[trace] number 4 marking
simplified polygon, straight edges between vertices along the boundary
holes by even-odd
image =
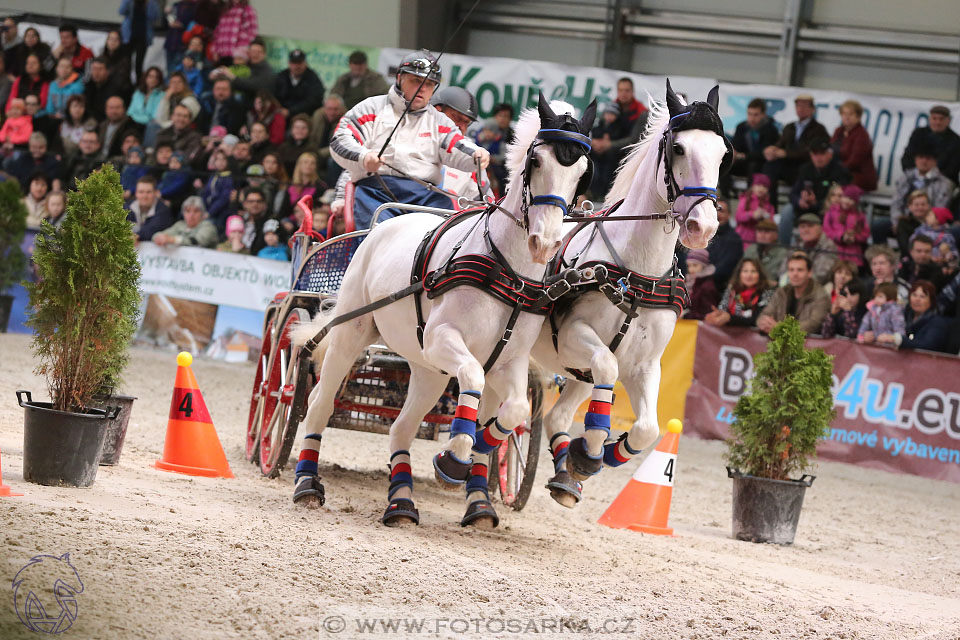
[[[664,471],[664,475],[668,478],[671,483],[673,482],[674,466],[674,460],[672,457],[668,462]]]
[[[186,417],[190,417],[193,411],[192,402],[192,393],[188,392],[184,397],[177,410],[184,413]]]

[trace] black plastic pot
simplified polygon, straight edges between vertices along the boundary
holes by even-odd
[[[29,391],[16,391],[18,402],[24,409],[24,434],[23,475],[25,480],[41,485],[85,487],[94,484],[108,423],[116,419],[120,409],[110,406],[106,410],[89,409],[82,413],[63,412],[53,409],[51,403],[33,401]]]
[[[109,396],[95,396],[93,403],[94,408],[107,409],[114,406],[119,408],[119,414],[115,420],[108,420],[107,430],[99,462],[100,465],[110,466],[118,464],[126,434],[133,404],[137,397],[122,395],[111,395]]]
[[[7,330],[10,316],[14,299],[12,295],[0,294],[0,333],[5,333]]]
[[[812,485],[815,476],[805,474],[798,480],[776,480],[744,474],[727,466],[728,477],[733,478],[733,536],[739,540],[787,545],[793,543],[803,503],[806,488]]]

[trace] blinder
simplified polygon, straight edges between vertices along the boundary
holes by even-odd
[[[589,164],[581,176],[575,189],[574,202],[589,189],[592,179],[594,168],[593,160],[589,155],[592,148],[591,140],[588,136],[578,132],[561,129],[546,129],[539,129],[537,136],[527,151],[523,172],[524,186],[529,189],[529,183],[533,170],[539,168],[539,163],[534,152],[538,146],[560,142],[571,142],[581,146],[583,150],[577,158],[586,157]],[[563,198],[553,195],[533,196],[529,204],[553,204],[568,211],[570,206]],[[567,117],[571,122],[576,123],[575,119]]]

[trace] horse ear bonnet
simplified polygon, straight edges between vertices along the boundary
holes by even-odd
[[[724,131],[722,122],[717,112],[718,100],[718,87],[715,86],[709,93],[706,102],[694,102],[690,105],[682,108],[686,115],[673,121],[671,128],[675,132],[686,130],[696,129],[714,132],[724,140],[726,151],[721,163],[720,170],[721,175],[726,174],[731,168],[733,161],[733,148]]]
[[[541,120],[541,129],[555,129],[583,134],[589,138],[592,126],[595,119],[597,106],[595,98],[585,110],[583,120],[578,120],[570,114],[554,114],[541,91],[538,107]],[[591,183],[594,169],[593,161],[590,157],[588,148],[583,145],[573,141],[553,140],[551,144],[558,162],[563,166],[570,166],[577,162],[580,157],[586,156],[588,160],[588,167],[581,176],[576,189],[575,199],[587,191]],[[533,168],[534,157],[533,153],[528,153],[524,170],[525,175],[530,176]]]

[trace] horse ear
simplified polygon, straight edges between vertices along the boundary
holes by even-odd
[[[597,102],[595,97],[585,110],[583,116],[580,121],[580,130],[587,133],[588,136],[593,126],[596,118],[597,106]]]
[[[716,111],[718,110],[719,100],[719,87],[720,86],[716,85],[709,91],[706,102]]]
[[[669,79],[666,79],[666,102],[668,107],[668,111],[671,118],[685,111],[685,105],[672,89]]]
[[[552,110],[541,91],[539,94],[538,110],[540,118],[541,125],[556,119],[556,115]]]

